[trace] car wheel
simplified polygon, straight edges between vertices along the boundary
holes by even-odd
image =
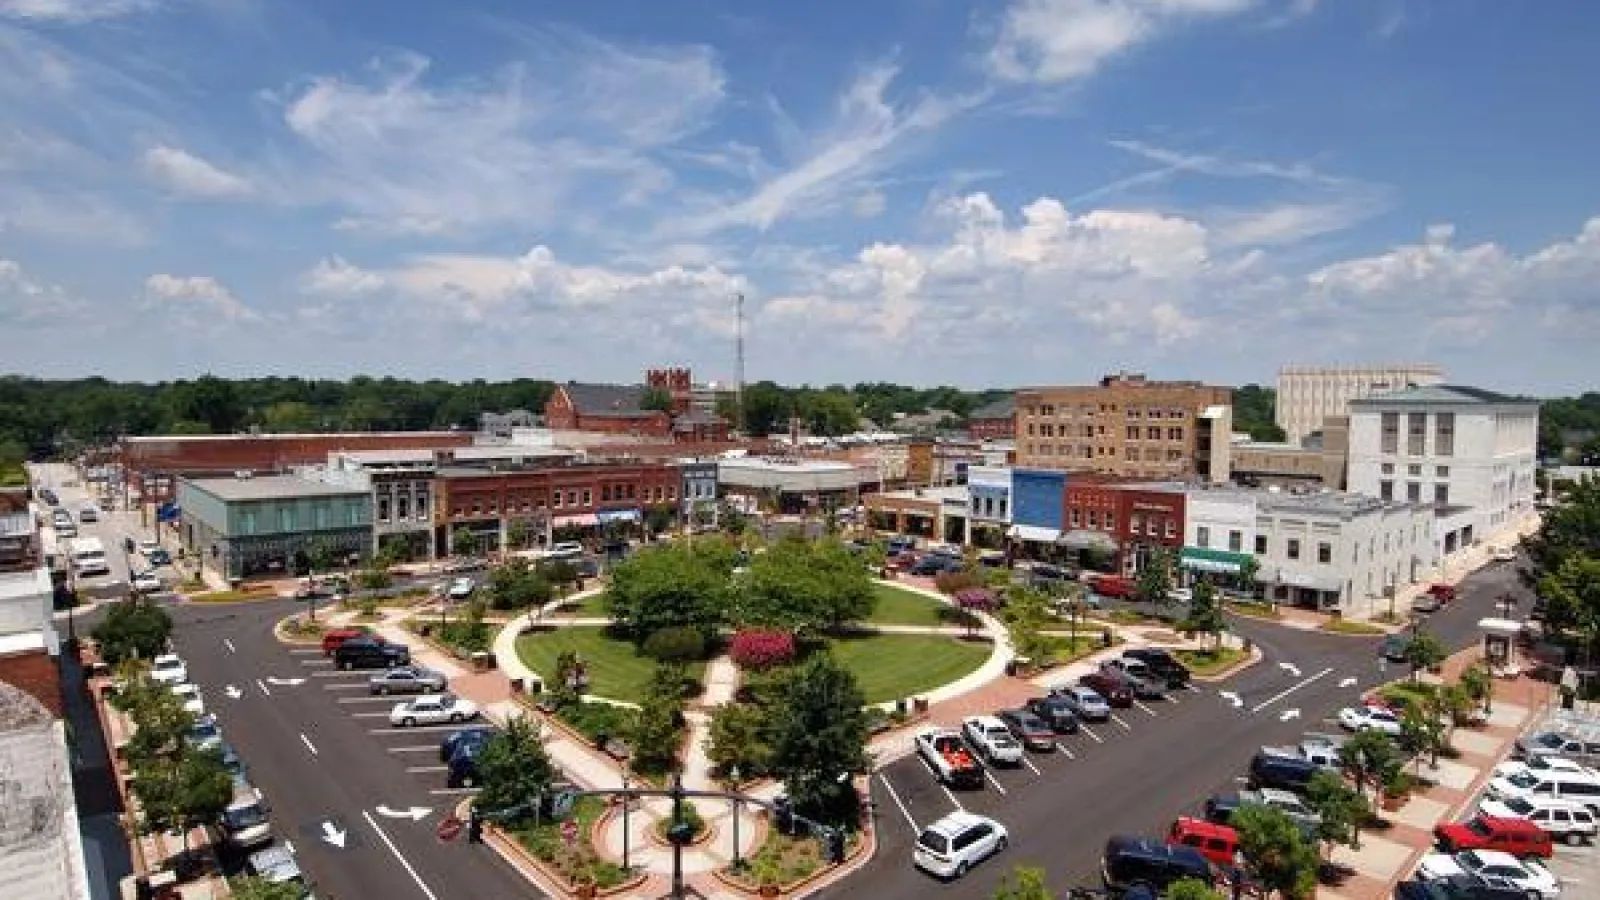
[[[402,725],[408,727],[413,727],[417,724],[415,717],[407,717],[402,720]]]
[[[1008,839],[1005,837],[1000,837],[997,841],[994,847],[993,853],[997,854],[1005,850],[1008,845]]]
[[[475,785],[475,779],[470,775],[464,775],[459,780],[459,786],[465,788],[473,788]]]
[[[454,724],[458,723],[462,721],[462,716],[457,713],[452,713],[449,719],[450,723]]]
[[[1572,846],[1578,846],[1584,843],[1584,836],[1580,833],[1575,831],[1568,833],[1565,837],[1568,844]]]
[[[351,668],[349,660],[341,660],[336,662],[337,668],[343,671],[347,671]]]
[[[959,879],[964,877],[968,873],[970,866],[967,861],[963,860],[958,865],[955,872],[955,877]]]

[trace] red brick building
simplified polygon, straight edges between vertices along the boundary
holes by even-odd
[[[653,509],[676,515],[682,479],[677,465],[632,461],[624,462],[574,463],[513,471],[496,471],[443,467],[435,475],[434,527],[443,552],[449,552],[449,537],[460,527],[485,536],[488,546],[498,547],[514,521],[522,521],[536,535],[549,535],[560,529],[589,530],[614,521],[645,522]]]
[[[975,409],[968,417],[968,432],[970,437],[979,440],[1011,440],[1016,436],[1015,419],[1015,404],[1014,397],[1007,397]]]
[[[624,434],[694,443],[727,441],[729,425],[721,417],[693,408],[692,372],[688,368],[649,369],[644,385],[613,385],[572,382],[557,386],[545,406],[545,423],[551,429]],[[662,391],[669,397],[668,410],[644,409],[643,405],[651,391]]]
[[[1177,554],[1183,546],[1186,507],[1185,494],[1180,491],[1166,491],[1136,484],[1073,473],[1068,476],[1064,494],[1063,529],[1064,534],[1101,535],[1113,542],[1118,571],[1131,574],[1143,568],[1153,550],[1164,547]]]
[[[464,432],[377,432],[363,433],[230,435],[197,435],[124,437],[118,444],[117,460],[121,467],[127,492],[139,494],[145,503],[161,503],[173,498],[178,476],[202,477],[244,471],[255,473],[280,472],[294,466],[326,464],[330,452],[422,448],[442,449],[472,445],[472,434]]]

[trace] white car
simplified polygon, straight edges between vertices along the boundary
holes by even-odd
[[[1504,800],[1485,799],[1478,807],[1479,815],[1495,818],[1518,818],[1530,821],[1559,840],[1575,845],[1594,841],[1600,828],[1594,813],[1581,802],[1543,797],[1535,797],[1530,799],[1516,798]]]
[[[1568,773],[1595,776],[1594,770],[1564,757],[1549,756],[1545,757],[1534,757],[1525,761],[1511,760],[1495,765],[1491,776],[1508,778],[1524,773],[1540,774],[1547,773]]]
[[[955,811],[927,826],[918,837],[914,851],[914,866],[942,878],[959,878],[984,859],[1005,849],[1008,843],[1008,832],[1001,824],[992,819],[965,811]]]
[[[463,577],[454,579],[450,582],[446,590],[447,596],[453,600],[464,600],[470,598],[475,591],[477,586],[475,581],[470,578]]]
[[[1167,596],[1170,601],[1176,603],[1190,603],[1193,599],[1193,591],[1189,588],[1177,587],[1171,589],[1167,592]]]
[[[1517,560],[1517,553],[1515,548],[1503,546],[1494,548],[1490,554],[1491,559],[1496,562],[1513,562]]]
[[[198,717],[205,716],[205,703],[198,687],[189,683],[173,684],[170,689],[182,702],[183,709]]]
[[[137,593],[149,593],[159,591],[164,587],[160,579],[153,571],[146,571],[137,573],[132,577],[131,586]]]
[[[150,671],[150,677],[155,681],[166,684],[180,684],[188,681],[188,674],[185,662],[175,654],[165,654],[154,657]]]
[[[152,539],[143,539],[138,542],[138,549],[141,554],[147,556],[151,553],[161,548],[161,545],[156,541]]]
[[[476,704],[450,694],[427,695],[395,705],[390,712],[390,725],[408,727],[421,725],[452,724],[472,720],[480,714]]]
[[[995,716],[969,716],[963,720],[963,737],[990,763],[1021,765],[1024,753],[1024,749],[1004,723]]]
[[[1476,875],[1487,880],[1503,879],[1526,893],[1531,898],[1542,900],[1557,900],[1560,895],[1560,881],[1540,863],[1530,860],[1524,862],[1505,852],[1488,850],[1469,850],[1453,855],[1434,853],[1424,856],[1418,868],[1418,876],[1425,880],[1435,881],[1463,874]]]
[[[583,554],[583,545],[578,542],[556,542],[551,546],[549,551],[551,555]]]
[[[1375,730],[1391,736],[1399,736],[1402,732],[1400,720],[1393,711],[1376,706],[1364,706],[1360,707],[1347,707],[1341,710],[1338,715],[1339,724],[1346,729],[1353,731]]]

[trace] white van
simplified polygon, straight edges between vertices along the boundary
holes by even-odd
[[[1538,772],[1531,769],[1492,779],[1487,790],[1488,797],[1505,802],[1514,799],[1533,800],[1544,798],[1575,801],[1600,812],[1600,774],[1586,771],[1552,771]]]
[[[90,537],[74,538],[71,545],[71,563],[77,576],[84,577],[109,574],[110,570],[103,545],[98,538]]]

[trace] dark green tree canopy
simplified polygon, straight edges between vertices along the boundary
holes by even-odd
[[[812,632],[863,620],[871,615],[875,600],[870,575],[860,559],[836,539],[826,538],[815,541],[789,537],[754,555],[746,572],[737,580],[738,614],[741,624],[779,628],[797,632]]]
[[[112,666],[132,657],[148,660],[165,651],[172,626],[171,618],[161,607],[142,599],[130,599],[111,604],[103,621],[93,630],[92,635],[98,643],[102,658]]]
[[[690,627],[702,630],[709,639],[728,617],[732,591],[730,581],[734,557],[732,550],[722,541],[705,540],[689,544],[658,545],[637,552],[615,567],[606,596],[608,610],[616,623],[638,642],[642,642],[655,632],[665,628]]]
[[[853,826],[856,822],[856,789],[847,777],[866,772],[869,762],[865,750],[869,734],[868,720],[863,708],[865,698],[853,675],[824,652],[819,652],[784,676],[784,702],[773,709],[770,764],[799,810],[826,823]]]

